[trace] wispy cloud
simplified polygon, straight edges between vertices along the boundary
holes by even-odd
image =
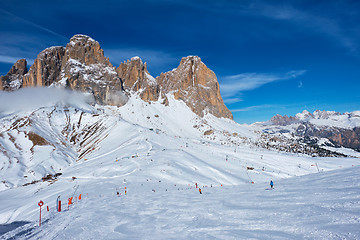
[[[238,96],[244,91],[252,90],[260,87],[266,84],[274,82],[279,81],[287,80],[296,78],[306,73],[306,70],[298,70],[296,71],[291,71],[284,73],[276,73],[278,74],[270,73],[245,73],[229,76],[222,78],[221,91],[223,98],[226,103],[235,103],[235,99],[239,98],[241,100]]]
[[[4,13],[26,24],[41,30],[63,39],[64,40],[68,40],[68,38],[62,35],[51,30],[33,22],[25,19],[12,13],[1,8],[0,7],[0,12]]]
[[[81,109],[85,111],[92,111],[92,106],[88,104],[92,104],[94,100],[92,95],[84,93],[73,91],[55,88],[40,87],[38,88],[25,88],[12,92],[0,91],[0,102],[7,103],[0,106],[0,115],[12,113],[20,111],[26,111],[36,109],[42,107],[48,107],[57,104],[72,106]]]
[[[228,98],[224,98],[223,101],[227,104],[231,104],[243,101],[243,99],[239,97],[230,98],[232,97]]]
[[[14,57],[10,56],[0,55],[0,62],[5,63],[9,63],[13,64],[18,60],[22,58]]]
[[[64,36],[40,25],[16,15],[4,9],[0,8],[0,21],[4,23],[0,30],[1,39],[0,40],[0,63],[9,63],[13,64],[20,59],[25,58],[30,66],[38,54],[44,49],[50,46],[59,45],[59,41],[63,44],[68,42],[70,40]]]
[[[359,21],[359,5],[358,1],[314,1],[310,4],[305,1],[293,1],[295,0],[281,1],[251,0],[235,1],[230,0],[216,1],[208,1],[206,5],[198,1],[183,1],[173,0],[172,2],[196,9],[229,15],[264,17],[286,22],[298,28],[317,34],[322,34],[323,36],[347,49],[352,55],[360,56],[360,29],[359,24],[355,24]],[[157,1],[165,1],[163,0],[154,0]]]
[[[321,10],[307,10],[297,7],[289,1],[289,2],[280,4],[276,3],[270,3],[263,1],[259,1],[249,5],[249,10],[253,12],[254,14],[282,21],[286,21],[297,26],[298,27],[312,31],[318,34],[322,34],[349,50],[353,54],[360,55],[359,49],[360,31],[358,24],[347,24],[342,20],[346,19],[350,22],[353,20],[358,19],[358,14],[351,11],[348,6],[341,5],[340,1],[338,8],[332,6],[331,2],[326,1],[317,8]],[[347,9],[350,11],[343,11],[343,9]]]
[[[233,112],[245,112],[257,110],[262,109],[272,109],[276,108],[276,106],[267,104],[263,104],[265,105],[248,106],[248,107],[233,109],[229,109]]]
[[[0,55],[0,62],[3,63],[15,64],[19,59],[23,59],[24,57],[25,56],[20,56],[16,57],[12,56]],[[32,65],[34,61],[34,59],[30,58],[26,58],[27,64]]]

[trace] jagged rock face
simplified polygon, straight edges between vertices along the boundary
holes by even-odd
[[[289,117],[285,115],[283,116],[278,114],[273,117],[272,117],[270,121],[275,125],[285,126],[287,125],[295,122],[299,120],[295,117],[289,116],[291,117]]]
[[[66,47],[62,64],[61,69],[59,84],[61,84],[72,89],[92,93],[99,104],[106,104],[120,106],[124,105],[127,99],[123,92],[121,79],[118,76],[114,68],[104,54],[98,42],[87,36],[83,35],[76,35],[70,39],[70,42]]]
[[[46,49],[40,53],[27,73],[26,60],[19,60],[10,71],[8,75],[1,77],[0,89],[11,90],[15,88],[26,87],[55,86],[66,87],[75,90],[92,93],[99,104],[106,104],[120,106],[124,105],[127,100],[127,96],[123,93],[122,82],[114,68],[105,56],[98,42],[87,36],[83,35],[74,35],[70,40],[66,47],[53,47]]]
[[[139,94],[143,100],[148,102],[155,101],[162,99],[164,104],[169,104],[165,94],[173,94],[175,98],[184,101],[193,112],[202,117],[206,113],[210,113],[217,117],[222,117],[232,119],[232,114],[224,104],[220,94],[219,85],[215,75],[197,56],[190,56],[182,59],[177,69],[166,73],[163,73],[155,79],[149,73],[146,66],[138,57],[133,58],[129,61],[122,63],[116,71],[104,54],[98,42],[87,36],[83,35],[75,35],[70,40],[66,47],[52,47],[45,50],[40,53],[28,73],[23,76],[20,87],[51,86],[55,86],[66,87],[75,90],[92,93],[98,103],[121,106],[125,104],[127,100],[123,87],[123,80],[125,89],[129,92],[135,92]],[[5,89],[7,81],[3,80],[0,87]]]
[[[34,63],[30,68],[29,72],[24,76],[22,87],[34,87],[49,86],[58,80],[60,74],[62,61],[65,51],[64,47],[52,47],[47,49],[46,49],[39,54],[35,60]]]
[[[124,87],[131,90],[136,91],[140,90],[143,83],[145,79],[146,75],[150,75],[147,69],[146,63],[143,63],[141,59],[138,57],[134,57],[132,58],[126,62],[121,63],[119,67],[117,68],[117,72],[119,76],[123,81]]]
[[[15,63],[7,74],[8,75],[2,76],[0,78],[0,90],[11,91],[19,89],[22,85],[22,80],[23,76],[27,73],[27,63],[25,59],[20,59]]]
[[[177,68],[169,72],[161,74],[156,80],[161,87],[161,91],[165,93],[174,93],[175,99],[179,99],[185,102],[190,109],[199,116],[203,116],[207,112],[212,114],[217,117],[222,117],[231,119],[233,118],[232,114],[224,104],[220,94],[219,85],[215,74],[203,63],[199,57],[195,56],[188,56],[190,57],[183,58]]]
[[[301,113],[296,114],[295,117],[290,117],[278,115],[271,118],[271,123],[276,126],[288,126],[285,131],[289,132],[292,128],[295,136],[300,137],[305,137],[326,138],[334,145],[332,146],[351,148],[360,152],[360,128],[358,123],[360,123],[360,116],[358,116],[358,112],[348,113],[343,114],[332,111],[322,111],[316,110],[313,114],[305,110]],[[282,131],[281,128],[276,131]]]
[[[111,62],[110,64],[109,59],[104,56],[104,53],[100,46],[100,44],[89,36],[83,35],[78,34],[73,36],[70,41],[66,46],[66,50],[65,54],[64,63],[70,60],[68,59],[73,59],[78,61],[82,64],[88,65],[97,64],[102,64],[106,66],[112,67]]]
[[[199,116],[203,116],[205,111],[219,117],[223,117],[232,119],[232,114],[224,104],[220,94],[219,86],[215,74],[203,64],[199,57],[191,56],[182,59],[178,68],[166,73],[163,73],[155,79],[150,75],[147,69],[146,63],[144,64],[139,57],[135,57],[128,61],[120,64],[117,69],[117,73],[123,81],[126,89],[133,92],[138,92],[143,100],[148,102],[160,100],[159,98],[164,99],[163,103],[168,104],[165,94],[169,93],[174,95],[175,99],[183,100],[191,110]]]
[[[336,147],[342,147],[351,148],[355,150],[360,151],[360,128],[356,127],[352,129],[339,128],[333,127],[320,127],[310,123],[303,123],[296,129],[295,136],[305,137],[303,136],[309,137],[326,138],[330,140]]]
[[[123,81],[124,88],[130,91],[134,92],[138,92],[143,100],[148,102],[155,101],[159,100],[160,87],[157,83],[156,79],[153,78],[148,71],[146,63],[143,63],[139,57],[133,57],[132,59],[120,64],[121,65],[117,68],[117,72],[119,76]]]

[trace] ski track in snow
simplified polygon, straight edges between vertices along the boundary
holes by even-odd
[[[6,239],[16,236],[16,239],[166,239],[298,239],[359,239],[360,233],[360,180],[359,167],[344,169],[281,180],[275,182],[276,188],[270,191],[265,184],[216,187],[202,188],[204,194],[200,195],[195,187],[181,186],[180,191],[177,186],[157,182],[128,184],[129,191],[127,195],[116,196],[114,189],[109,188],[114,182],[93,182],[87,187],[88,196],[74,204],[67,210],[56,214],[52,212],[45,216],[45,221],[41,227],[37,227],[35,221],[4,234],[1,238]],[[151,188],[163,189],[152,193]]]
[[[10,165],[8,172],[1,171],[12,179],[22,178],[35,163],[42,167],[33,172],[35,179],[52,167],[57,171],[61,169],[62,174],[54,183],[42,182],[0,191],[0,239],[360,239],[360,161],[355,158],[320,158],[261,149],[245,144],[221,144],[224,140],[221,135],[216,135],[216,140],[207,139],[192,126],[204,124],[201,131],[208,130],[208,125],[197,119],[187,108],[176,102],[177,112],[158,104],[152,104],[145,112],[131,98],[129,104],[120,109],[104,108],[105,116],[78,112],[70,109],[71,113],[57,109],[45,110],[52,114],[43,116],[39,111],[31,113],[34,128],[48,136],[56,148],[50,151],[48,146],[36,146],[34,163],[24,161],[22,172],[18,172],[15,164]],[[211,118],[207,121],[217,127],[249,136],[253,133],[245,126],[231,124],[226,121]],[[60,143],[66,137],[76,136],[80,139],[77,143],[67,146]],[[38,228],[39,208],[37,204],[41,200],[45,202],[42,211],[43,224]],[[60,194],[63,212],[55,213],[55,200]],[[68,208],[67,199],[72,196],[77,197],[82,193],[82,200],[77,201]],[[19,133],[16,140],[23,148],[28,144]],[[275,189],[269,189],[269,180],[274,179]],[[92,150],[78,158],[89,146]],[[202,189],[203,195],[195,187],[196,182]],[[18,157],[28,159],[28,152]],[[3,140],[8,147],[12,147],[11,142]],[[46,206],[50,206],[50,212],[46,212]]]

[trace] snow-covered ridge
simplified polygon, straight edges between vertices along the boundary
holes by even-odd
[[[359,111],[341,113],[333,111],[323,111],[317,110],[311,113],[305,110],[301,113],[299,113],[292,117],[277,115],[272,118],[270,122],[275,125],[282,125],[282,126],[301,123],[306,122],[312,123],[319,126],[336,127],[350,129],[348,128],[360,127],[360,116]]]

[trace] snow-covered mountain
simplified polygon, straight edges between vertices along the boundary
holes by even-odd
[[[360,150],[360,112],[356,111],[348,113],[340,113],[332,111],[321,111],[317,110],[313,114],[305,110],[303,112],[290,117],[286,116],[276,115],[268,122],[255,124],[264,128],[262,131],[269,134],[286,139],[290,141],[296,139],[301,142],[305,142],[311,145],[333,150],[337,148],[338,153],[340,148],[349,148],[359,152]]]
[[[359,112],[340,114],[333,112],[304,112],[293,117],[275,116],[270,122],[242,125],[233,122],[231,113],[223,103],[215,74],[196,56],[184,57],[177,68],[156,78],[151,76],[142,60],[136,56],[115,69],[104,55],[98,42],[87,36],[76,34],[65,47],[52,47],[42,51],[29,70],[25,68],[22,60],[0,81],[5,91],[0,92],[0,115],[0,238],[5,239],[159,239],[254,238],[262,239],[345,238],[359,238],[359,212],[356,206],[358,179],[359,154],[352,145],[336,144],[336,137],[319,135],[327,131],[358,131],[360,123]],[[36,227],[39,214],[37,204],[41,199],[50,210],[43,210],[44,225],[40,228]],[[342,222],[333,229],[323,223],[338,216]],[[63,212],[55,212],[55,199],[61,196]],[[270,179],[274,180],[276,188],[273,192],[267,186]],[[275,211],[267,207],[269,202],[277,206]],[[73,205],[66,202],[71,196],[75,199]],[[344,207],[348,214],[337,214]],[[337,199],[339,192],[345,197],[341,201]],[[299,210],[299,205],[306,208],[305,214]],[[348,142],[347,132],[340,135]],[[311,193],[308,197],[303,197],[303,192]],[[202,196],[196,187],[202,187]],[[269,219],[273,225],[263,223]],[[311,226],[306,222],[313,218]],[[315,187],[309,192],[308,185]],[[343,178],[347,180],[338,185]]]
[[[121,107],[96,105],[92,106],[81,100],[73,105],[63,97],[57,97],[57,92],[51,92],[53,98],[62,100],[52,106],[44,106],[29,110],[10,108],[2,117],[0,129],[1,152],[0,157],[1,164],[0,219],[3,239],[86,239],[93,238],[112,239],[125,238],[142,239],[175,238],[180,239],[217,238],[254,238],[259,239],[288,238],[295,239],[312,238],[335,238],[349,236],[355,239],[360,236],[356,226],[360,217],[356,207],[356,202],[359,196],[358,168],[359,158],[336,158],[312,157],[306,154],[287,153],[260,147],[255,142],[261,138],[261,129],[254,126],[236,124],[231,120],[207,115],[202,118],[190,110],[186,104],[168,95],[169,105],[165,106],[161,101],[150,103],[145,102],[138,96],[131,96],[126,104]],[[45,203],[42,213],[43,223],[38,228],[39,210],[37,203],[41,200]],[[62,212],[56,214],[55,201],[59,195],[62,201]],[[274,180],[276,189],[271,191],[268,186],[269,179]],[[68,206],[68,200],[72,196],[74,200],[72,205]],[[197,184],[202,190],[202,196],[196,188]],[[327,172],[338,168],[338,172]]]

